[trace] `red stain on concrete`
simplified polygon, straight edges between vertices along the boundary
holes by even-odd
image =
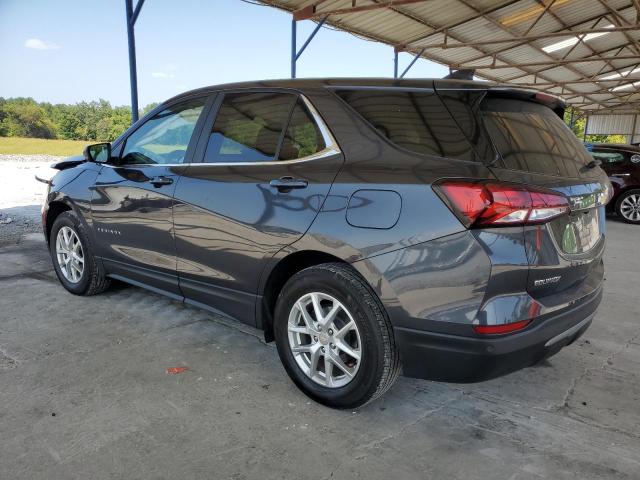
[[[171,367],[166,369],[166,373],[172,375],[174,375],[182,373],[190,369],[187,368],[189,367]]]

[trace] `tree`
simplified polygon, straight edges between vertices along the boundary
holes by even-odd
[[[5,102],[2,106],[2,117],[0,131],[4,136],[14,136],[44,138],[56,138],[56,128],[54,124],[47,115],[45,110],[32,99],[16,99],[19,101],[11,102]]]

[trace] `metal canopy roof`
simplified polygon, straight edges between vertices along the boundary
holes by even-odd
[[[640,0],[304,0],[260,0],[266,4],[292,12],[295,20],[312,19],[360,36],[394,46],[397,51],[404,51],[448,66],[453,69],[474,69],[477,77],[508,84],[536,88],[561,96],[571,106],[586,113],[618,113],[637,112],[640,108]]]

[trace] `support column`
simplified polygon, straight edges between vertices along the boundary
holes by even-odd
[[[398,78],[398,52],[394,47],[394,71],[393,76],[394,78]]]
[[[132,0],[125,0],[126,6],[127,33],[128,37],[128,47],[129,61],[130,77],[131,99],[131,118],[133,124],[138,120],[138,106],[137,83],[136,52],[135,54],[135,39],[133,9]]]
[[[588,114],[587,114],[585,122],[585,126],[583,136],[583,144],[586,140],[587,132],[589,122],[589,118],[590,118]]]
[[[292,18],[291,43],[291,78],[296,78],[296,64],[297,60],[302,54],[323,25],[328,17],[324,16],[318,23],[313,31],[302,46],[298,52],[297,49],[297,40],[296,36],[297,32],[297,26],[295,17]]]
[[[296,50],[297,46],[297,41],[296,37],[297,31],[297,23],[294,17],[293,19],[292,17],[291,36],[291,79],[296,78],[296,66],[297,54]]]

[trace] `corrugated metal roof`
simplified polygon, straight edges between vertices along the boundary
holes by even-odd
[[[394,46],[397,51],[406,51],[448,66],[453,69],[474,68],[477,77],[549,91],[560,95],[578,110],[619,113],[637,112],[640,108],[640,0],[260,0],[265,4],[293,12],[294,18],[319,20],[326,17],[326,24],[338,29]]]
[[[634,127],[637,122],[637,115],[591,115],[588,123],[586,126],[586,135],[597,134],[608,135],[613,134],[623,134],[628,135],[633,133]]]

